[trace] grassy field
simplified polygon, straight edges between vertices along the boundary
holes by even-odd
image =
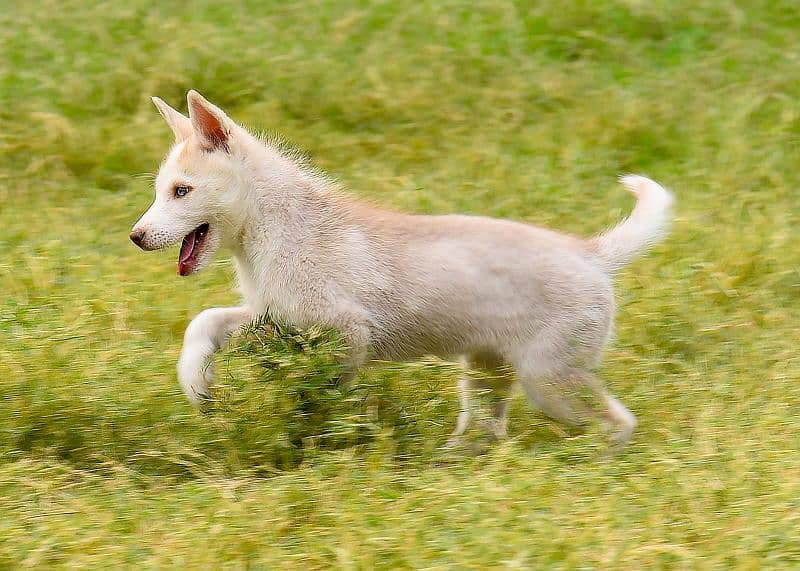
[[[760,569],[800,567],[800,208],[798,204],[800,141],[800,9],[796,2],[686,0],[539,2],[205,2],[44,0],[5,6],[0,21],[0,566],[361,569],[430,568]],[[256,358],[239,348],[220,360],[223,402],[205,415],[191,410],[176,383],[174,367],[187,321],[205,307],[235,303],[231,265],[224,259],[191,280],[175,277],[175,251],[143,255],[127,239],[129,228],[151,201],[151,179],[172,137],[149,100],[153,94],[184,110],[186,90],[196,88],[246,126],[280,133],[357,195],[413,212],[466,212],[513,218],[589,236],[627,214],[633,202],[615,181],[620,172],[645,173],[674,190],[678,203],[673,236],[618,275],[618,334],[600,371],[610,387],[639,417],[640,429],[624,453],[608,457],[598,433],[570,437],[515,396],[509,439],[478,456],[440,451],[458,413],[453,369],[439,362],[383,366],[364,373],[354,395],[311,393],[323,416],[303,415],[300,386],[330,366],[328,339],[272,340],[269,357],[284,364],[276,383],[260,375]]]

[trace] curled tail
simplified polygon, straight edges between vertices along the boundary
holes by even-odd
[[[643,176],[628,175],[621,178],[620,182],[631,192],[637,196],[637,202],[630,216],[615,227],[589,240],[589,245],[599,256],[608,270],[613,273],[634,259],[641,251],[658,243],[667,235],[671,219],[672,194],[657,183]]]

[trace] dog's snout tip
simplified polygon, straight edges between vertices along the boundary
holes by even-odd
[[[134,229],[130,234],[130,239],[134,244],[143,249],[144,249],[143,243],[145,234],[144,230],[138,229]]]

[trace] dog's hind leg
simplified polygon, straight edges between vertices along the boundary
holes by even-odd
[[[244,307],[232,307],[228,308],[212,308],[204,310],[193,319],[187,328],[184,338],[184,343],[177,367],[179,382],[188,399],[195,405],[208,396],[208,390],[214,379],[213,354],[227,343],[230,334],[253,318],[252,314]]]
[[[513,381],[500,356],[488,353],[478,353],[462,360],[463,371],[458,381],[460,409],[455,428],[448,442],[446,447],[456,447],[460,442],[460,438],[466,430],[472,417],[472,397],[475,390],[490,390],[495,401],[492,405],[492,419],[489,428],[499,440],[507,437],[508,410],[510,401],[509,392]]]
[[[602,382],[592,373],[580,367],[557,365],[552,361],[548,362],[540,355],[531,360],[523,360],[516,365],[523,388],[531,403],[548,416],[574,428],[583,428],[593,420],[602,420],[607,430],[611,431],[611,440],[618,445],[622,445],[628,442],[636,425],[636,417],[621,403],[604,388]]]
[[[468,427],[471,419],[472,413],[471,397],[472,385],[468,372],[464,369],[461,373],[458,379],[458,386],[460,407],[460,411],[457,418],[456,426],[447,443],[446,447],[454,447],[459,445],[461,441],[461,437]]]

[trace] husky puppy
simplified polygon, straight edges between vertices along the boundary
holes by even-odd
[[[493,408],[495,433],[502,437],[506,431],[508,404],[507,389],[517,380],[533,405],[549,416],[568,425],[582,425],[591,419],[603,421],[618,444],[629,440],[637,420],[627,408],[606,391],[592,371],[612,333],[615,309],[612,281],[615,272],[665,236],[670,220],[671,194],[652,180],[639,176],[625,176],[620,182],[638,198],[631,216],[605,234],[585,239],[517,222],[477,216],[451,215],[429,216],[393,212],[365,204],[339,191],[328,179],[287,152],[248,133],[194,90],[188,92],[188,118],[156,97],[154,102],[176,138],[155,180],[155,200],[133,228],[130,239],[145,251],[181,244],[176,271],[184,277],[204,269],[222,246],[232,253],[244,304],[238,307],[205,309],[189,324],[177,368],[181,386],[193,404],[205,397],[213,380],[212,356],[238,327],[265,313],[300,327],[321,324],[342,332],[352,348],[346,370],[350,377],[370,359],[406,361],[428,354],[451,358],[459,355],[470,371],[483,371],[482,376],[465,372],[459,382],[462,408],[452,440],[464,433],[470,419],[470,392],[487,384],[501,396]],[[567,396],[576,389],[595,402]]]

